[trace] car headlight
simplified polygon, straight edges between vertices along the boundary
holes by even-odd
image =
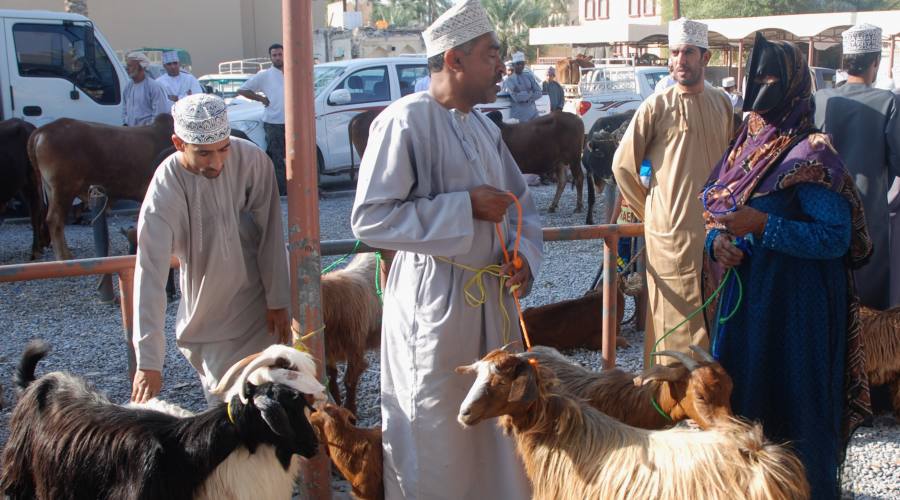
[[[246,134],[250,133],[254,130],[259,127],[260,123],[259,121],[251,120],[241,120],[230,123],[231,127],[240,130]]]

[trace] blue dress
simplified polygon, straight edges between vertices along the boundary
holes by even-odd
[[[841,429],[843,406],[847,318],[847,270],[844,258],[848,251],[851,235],[850,204],[839,194],[814,184],[806,183],[751,200],[749,206],[770,214],[762,238],[753,245],[751,255],[736,269],[743,284],[743,297],[738,310],[730,320],[717,327],[712,350],[734,381],[732,404],[736,415],[762,422],[766,436],[777,442],[789,441],[804,463],[814,499],[836,498],[838,494],[838,468],[841,455]],[[732,311],[739,295],[735,280],[732,276],[723,290],[720,311]],[[712,229],[706,239],[707,252],[713,259],[712,242],[718,232]]]

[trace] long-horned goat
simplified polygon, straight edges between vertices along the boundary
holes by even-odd
[[[357,428],[355,414],[344,408],[329,403],[317,407],[317,411],[310,415],[310,422],[318,432],[320,441],[326,448],[328,455],[341,473],[350,483],[355,497],[362,500],[376,500],[384,498],[383,474],[382,434],[381,428]]]
[[[477,373],[477,378],[461,406],[458,419],[463,426],[472,426],[488,418],[501,417],[500,426],[512,435],[533,487],[533,499],[620,499],[643,498],[666,499],[801,499],[810,497],[802,463],[793,453],[766,440],[759,425],[750,425],[736,420],[702,431],[675,428],[661,431],[638,429],[615,420],[562,390],[553,372],[536,361],[497,349],[474,364],[457,368],[460,373]]]
[[[341,401],[337,380],[337,362],[346,360],[346,370],[344,376],[344,387],[347,394],[342,404],[352,412],[356,411],[356,391],[361,376],[368,366],[365,356],[366,351],[380,347],[380,337],[382,306],[375,287],[376,259],[374,254],[364,253],[355,256],[345,268],[327,273],[321,277],[323,320],[325,327],[326,370],[330,392],[335,401]]]
[[[535,359],[543,366],[551,370],[559,380],[563,389],[570,394],[583,399],[595,408],[608,415],[629,425],[646,429],[661,429],[688,418],[694,420],[702,429],[707,429],[717,422],[729,421],[733,415],[729,399],[733,388],[732,380],[723,367],[701,348],[692,345],[691,349],[703,359],[698,361],[681,352],[661,351],[655,355],[675,357],[680,363],[667,366],[657,364],[637,376],[617,368],[598,372],[587,369],[571,361],[553,348],[536,346],[529,352],[522,354],[527,359]],[[656,402],[660,410],[669,417],[664,416],[652,406],[651,400]]]
[[[861,328],[865,349],[867,374],[871,386],[887,385],[890,395],[895,417],[900,420],[900,306],[884,311],[879,311],[863,306],[860,309]]]
[[[174,499],[221,499],[290,498],[300,464],[295,455],[311,458],[317,452],[317,439],[304,410],[310,407],[309,396],[322,394],[324,387],[315,379],[315,362],[307,355],[284,346],[272,346],[253,359],[243,361],[248,369],[236,377],[241,384],[228,390],[228,404],[221,404],[195,416],[179,417],[163,411],[115,405],[87,386],[83,379],[61,372],[51,372],[35,380],[35,366],[50,350],[44,342],[32,342],[25,350],[16,376],[21,395],[11,417],[10,436],[2,453],[3,469],[0,478],[0,491],[12,499],[69,499],[102,498],[131,499],[159,498]]]

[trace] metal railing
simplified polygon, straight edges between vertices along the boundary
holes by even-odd
[[[95,275],[114,274],[118,276],[123,331],[129,357],[128,380],[133,377],[136,360],[132,341],[133,317],[133,294],[135,255],[19,264],[0,266],[0,282],[13,282]],[[544,241],[569,241],[599,239],[604,239],[603,263],[605,271],[603,281],[602,338],[604,368],[615,367],[615,340],[617,309],[616,295],[617,273],[607,271],[616,269],[618,239],[625,237],[643,236],[643,224],[623,224],[615,225],[575,226],[543,229]],[[355,240],[321,241],[320,251],[323,256],[348,254],[354,250]],[[361,243],[356,252],[368,252],[376,250]],[[178,267],[178,260],[172,257],[171,267]]]

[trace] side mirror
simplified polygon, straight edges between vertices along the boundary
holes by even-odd
[[[346,89],[338,89],[329,94],[329,104],[338,105],[343,105],[351,103],[352,97],[350,91]]]

